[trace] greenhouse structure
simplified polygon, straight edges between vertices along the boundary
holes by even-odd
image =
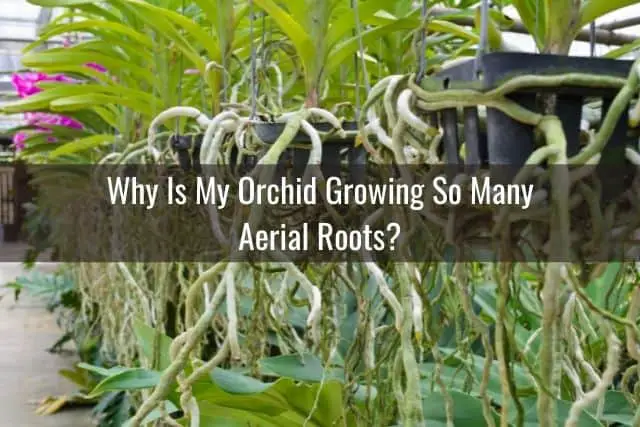
[[[1,426],[370,427],[640,427],[640,1],[625,0],[0,0],[0,325],[5,336],[0,354]]]

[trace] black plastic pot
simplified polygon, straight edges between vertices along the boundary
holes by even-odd
[[[338,176],[344,159],[351,165],[361,165],[353,170],[358,176],[352,174],[351,179],[361,179],[364,169],[366,151],[362,146],[356,147],[354,137],[341,138],[336,134],[327,137],[323,142],[322,172],[326,176]],[[204,134],[187,134],[185,135],[172,135],[170,141],[172,148],[177,155],[180,166],[185,171],[193,171],[201,174],[200,151]],[[303,147],[292,147],[287,149],[280,159],[279,166],[282,170],[292,168],[294,175],[301,175],[307,164],[311,142],[307,134],[301,131],[294,137],[293,144]],[[266,143],[271,144],[275,142],[284,130],[286,124],[265,122],[253,123],[254,129],[258,137]],[[330,132],[333,128],[329,123],[313,123],[314,128],[321,132]],[[342,127],[348,131],[355,131],[359,128],[356,122],[345,122]],[[243,164],[246,169],[251,169],[255,164],[256,159],[245,157]],[[231,154],[232,161],[236,159],[237,153],[234,147]]]
[[[347,158],[350,165],[359,160],[364,165],[364,148],[355,146],[355,141],[353,137],[342,138],[335,132],[323,140],[322,171],[325,176],[336,176],[340,174],[341,164],[346,152]],[[294,176],[301,176],[306,166],[310,152],[311,142],[309,137],[304,131],[299,131],[291,143],[304,147],[292,147],[287,149],[280,159],[280,167],[292,167]],[[256,134],[264,143],[273,144],[284,131],[286,124],[282,123],[254,123],[253,127]],[[328,122],[311,123],[317,131],[325,133],[330,132],[334,129]],[[358,131],[358,122],[344,122],[343,129],[347,131]]]
[[[264,142],[270,144],[274,143],[282,133],[286,127],[285,123],[258,122],[253,124],[256,135]],[[340,138],[337,134],[333,134],[323,141],[326,143],[349,145],[353,145],[353,138]],[[300,130],[294,138],[293,143],[298,144],[310,144],[311,142],[307,134]],[[325,133],[332,131],[334,129],[331,124],[324,122],[318,123],[311,123],[317,131]],[[343,129],[347,131],[358,131],[358,126],[357,122],[343,122]]]
[[[177,155],[180,166],[183,170],[188,172],[193,170],[199,173],[201,172],[200,159],[200,150],[204,134],[188,134],[184,135],[172,135],[170,141],[171,147]]]
[[[476,108],[465,108],[464,118],[458,117],[458,112],[454,109],[439,112],[439,121],[444,130],[444,148],[447,161],[459,164],[458,153],[460,141],[456,129],[451,123],[463,122],[466,145],[466,164],[499,165],[521,167],[535,148],[533,127],[518,122],[496,109],[488,108],[486,137],[479,130]],[[562,56],[558,55],[519,53],[489,53],[480,58],[481,88],[486,91],[493,89],[508,79],[523,75],[560,75],[568,73],[579,73],[626,78],[633,62],[603,58]],[[619,89],[590,87],[577,85],[567,85],[552,88],[532,87],[510,94],[509,98],[527,109],[543,112],[537,94],[556,94],[555,114],[561,119],[566,138],[570,157],[580,151],[580,125],[583,106],[586,98],[599,98],[603,100],[602,115],[606,114]],[[622,166],[626,163],[624,154],[628,119],[626,111],[622,116],[609,142],[600,162],[603,168],[609,169],[614,165]],[[442,83],[442,90],[464,87],[477,80],[474,74],[474,59],[439,72],[436,76]]]

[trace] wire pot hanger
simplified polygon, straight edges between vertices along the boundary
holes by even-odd
[[[480,37],[479,42],[474,61],[474,76],[477,80],[479,78],[482,72],[482,56],[486,53],[488,42],[489,11],[489,0],[481,0],[481,14],[480,33]]]

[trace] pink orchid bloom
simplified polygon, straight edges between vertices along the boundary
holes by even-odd
[[[37,83],[42,82],[72,82],[73,80],[66,76],[58,74],[59,75],[49,75],[39,72],[29,72],[25,73],[12,75],[12,83],[21,98],[25,98],[26,97],[42,91],[42,89],[37,86]]]
[[[13,140],[13,144],[17,152],[22,151],[25,147],[25,141],[28,135],[24,132],[19,132],[14,135]]]
[[[14,135],[13,140],[13,145],[17,153],[25,149],[25,143],[30,134],[26,132],[19,132]],[[54,142],[57,140],[53,136],[47,137],[47,142]],[[51,132],[46,130],[42,133]],[[43,131],[36,131],[37,134]]]
[[[43,91],[36,84],[43,81],[72,83],[74,80],[61,74],[51,75],[39,72],[28,72],[20,74],[13,74],[12,79],[12,83],[16,90],[20,98],[25,98]],[[83,125],[79,122],[69,117],[41,112],[29,112],[24,114],[28,125],[36,127],[36,132],[46,133],[51,132],[46,126],[49,125],[70,127],[76,129],[82,129]],[[14,146],[17,152],[22,151],[25,146],[25,140],[28,138],[29,134],[25,132],[18,132],[13,139]],[[52,136],[46,139],[53,143],[56,139]]]
[[[45,125],[63,126],[76,129],[81,129],[83,128],[82,124],[75,120],[69,117],[45,113],[36,112],[34,113],[25,113],[25,118],[30,126],[31,125],[41,127]]]
[[[84,65],[95,70],[99,72],[104,73],[107,71],[105,67],[101,66],[101,65],[94,62],[90,62]]]
[[[13,74],[12,79],[12,83],[21,99],[38,93],[43,90],[36,85],[42,81],[72,83],[76,80],[61,74],[50,75],[40,72],[29,72],[20,74]],[[77,129],[83,129],[84,125],[70,117],[40,112],[30,112],[24,114],[27,124],[36,128],[35,132],[40,133],[49,133],[52,131],[46,126],[62,126]],[[13,141],[16,151],[22,151],[25,146],[25,140],[28,138],[29,134],[25,132],[20,132],[14,135]],[[94,62],[90,62],[84,65],[103,74],[106,72],[106,68],[99,64]],[[70,47],[72,44],[68,38],[63,41],[65,47]],[[46,139],[53,143],[56,139],[52,136]]]

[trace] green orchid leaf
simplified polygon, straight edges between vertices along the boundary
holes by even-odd
[[[489,424],[485,421],[482,406],[480,399],[458,391],[452,390],[447,393],[453,405],[453,424],[457,427],[488,427]],[[432,426],[447,427],[446,399],[442,392],[434,392],[423,395],[423,412],[426,425]],[[496,426],[500,424],[497,414],[491,413]]]
[[[159,357],[158,369],[163,371],[169,367],[171,363],[170,352],[170,347],[173,340],[169,337],[163,334],[159,334],[157,330],[148,325],[138,318],[133,323],[134,332],[140,349],[145,358],[150,362],[154,359],[156,344],[158,349],[157,354]]]
[[[95,398],[107,392],[118,391],[128,391],[146,389],[155,387],[159,382],[162,375],[158,372],[152,371],[140,368],[135,369],[128,369],[110,376],[101,381],[88,395],[89,398]]]
[[[112,144],[117,138],[113,135],[96,135],[78,139],[72,141],[61,145],[56,148],[49,153],[49,159],[54,159],[61,156],[97,148],[107,144]]]
[[[305,30],[295,18],[278,5],[272,0],[255,0],[254,4],[264,10],[276,24],[287,36],[295,48],[305,68],[308,69],[315,56],[313,44],[310,34]]]
[[[590,0],[584,2],[580,10],[580,16],[579,25],[577,26],[577,30],[610,13],[628,6],[639,4],[637,0]]]

